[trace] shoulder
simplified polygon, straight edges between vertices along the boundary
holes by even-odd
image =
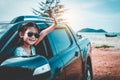
[[[22,51],[25,50],[21,47],[16,47],[15,51]]]
[[[25,51],[22,47],[17,47],[14,52],[15,56],[23,56],[21,55],[26,52]]]

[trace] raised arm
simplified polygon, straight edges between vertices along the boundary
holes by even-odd
[[[56,28],[57,24],[56,18],[52,15],[54,14],[51,14],[51,18],[53,18],[54,23],[49,27],[45,29],[40,32],[40,37],[39,37],[37,42],[34,44],[37,45],[42,39],[43,41],[43,38],[53,30]]]

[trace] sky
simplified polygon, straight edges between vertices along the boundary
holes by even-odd
[[[63,4],[68,11],[65,12],[63,16],[67,19],[66,22],[68,22],[68,26],[69,25],[76,31],[77,31],[83,28],[103,29],[109,32],[120,32],[120,0],[60,0],[61,4]],[[32,7],[33,8],[37,9],[39,5],[38,2],[42,1],[46,1],[44,0],[0,0],[0,22],[5,21],[9,21],[13,19],[15,17],[22,15],[33,15],[32,11]]]

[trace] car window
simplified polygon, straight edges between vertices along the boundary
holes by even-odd
[[[8,24],[0,24],[0,37],[1,39],[2,35],[6,34],[4,33],[6,32],[10,29],[10,25],[9,27]]]
[[[46,57],[46,53],[47,54],[45,49],[46,49],[44,45],[44,40],[40,42],[36,47],[36,54],[41,55]]]
[[[71,45],[71,41],[68,34],[67,35],[67,31],[63,28],[64,29],[56,29],[50,33],[53,43],[54,44],[57,51],[58,52],[59,52],[66,49]]]

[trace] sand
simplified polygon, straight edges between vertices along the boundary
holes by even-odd
[[[92,46],[98,46],[103,45],[114,46],[112,47],[116,48],[120,49],[120,36],[114,37],[105,37],[104,33],[103,35],[97,34],[82,34],[83,37],[85,37],[89,38],[90,42],[91,42]]]
[[[114,37],[105,37],[105,35],[89,34],[82,34],[83,38],[84,37],[90,38],[89,39],[92,45],[92,58],[93,74],[94,80],[120,80],[120,36]],[[114,47],[106,48],[95,48],[96,46],[100,46],[103,45],[113,46]]]
[[[94,48],[93,46],[92,51],[92,60],[93,72],[94,80],[120,80],[120,47],[119,49],[117,48]]]

